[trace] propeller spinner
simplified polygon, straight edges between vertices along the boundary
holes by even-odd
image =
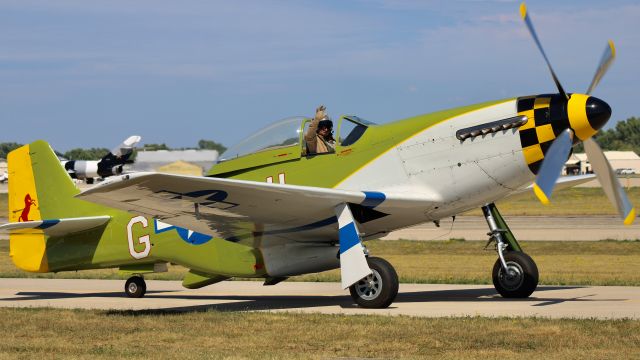
[[[559,94],[565,103],[568,125],[555,139],[545,155],[534,184],[534,193],[544,205],[549,203],[553,189],[573,145],[578,141],[583,141],[587,156],[605,193],[616,209],[626,225],[632,224],[636,217],[635,210],[601,149],[592,138],[606,123],[611,118],[611,108],[606,102],[590,95],[597,86],[615,59],[616,53],[613,41],[609,40],[590,85],[585,94],[570,94],[566,93],[553,69],[537,35],[525,3],[520,5],[520,14],[543,57],[546,62]]]

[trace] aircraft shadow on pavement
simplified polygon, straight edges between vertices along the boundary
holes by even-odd
[[[339,306],[344,309],[357,308],[349,295],[321,296],[293,295],[289,296],[279,295],[238,295],[180,294],[180,291],[148,291],[146,297],[153,300],[164,299],[203,301],[228,301],[221,303],[203,304],[140,310],[108,310],[108,314],[131,315],[137,315],[179,312],[228,311],[281,310],[292,310],[316,307],[324,307]],[[463,302],[527,302],[534,306],[546,306],[569,302],[614,301],[624,301],[624,299],[589,299],[590,295],[586,295],[578,297],[544,297],[544,291],[577,289],[583,287],[553,286],[539,286],[532,297],[524,299],[506,299],[501,297],[491,288],[480,288],[403,292],[398,294],[395,303]],[[17,301],[95,298],[123,298],[123,301],[130,301],[132,305],[145,299],[128,299],[120,292],[77,293],[69,292],[18,292],[15,297],[0,299],[0,301]]]
[[[115,292],[76,293],[70,292],[43,291],[39,292],[29,291],[27,292],[20,292],[16,293],[16,297],[0,298],[0,301],[18,301],[41,300],[49,300],[71,298],[125,298],[123,291]],[[146,291],[147,295],[155,293],[165,294],[171,292],[175,292],[178,290],[166,290],[162,291]]]

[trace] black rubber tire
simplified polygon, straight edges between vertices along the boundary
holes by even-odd
[[[146,283],[144,279],[140,276],[132,276],[126,281],[125,286],[125,292],[128,297],[133,298],[141,298],[145,295],[146,291]]]
[[[494,287],[501,296],[505,298],[527,298],[534,292],[538,284],[539,278],[538,268],[532,258],[523,252],[513,251],[504,253],[505,261],[510,269],[512,267],[523,275],[519,278],[508,279],[504,277],[504,271],[499,258],[493,266],[492,276]]]
[[[369,257],[367,261],[370,268],[374,273],[372,276],[378,275],[382,285],[375,297],[367,299],[360,296],[356,288],[360,283],[361,287],[365,282],[366,278],[351,286],[349,289],[351,296],[356,303],[361,307],[366,308],[387,308],[393,303],[398,293],[399,283],[397,273],[391,264],[382,258],[373,257]]]

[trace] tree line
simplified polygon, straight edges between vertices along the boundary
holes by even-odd
[[[67,159],[80,160],[96,160],[100,159],[109,153],[110,149],[104,148],[75,148],[63,153],[56,152],[57,155]],[[221,155],[226,149],[226,147],[220,143],[210,140],[199,140],[197,147],[189,148],[171,148],[164,143],[160,144],[145,144],[137,150],[149,151],[162,150],[185,150],[189,149],[212,150],[217,150]],[[22,144],[11,142],[0,143],[0,158],[6,159],[9,152],[23,145]]]
[[[640,154],[640,118],[632,117],[626,120],[616,123],[615,127],[607,130],[598,132],[594,137],[603,150],[620,151],[633,151],[637,154]],[[582,142],[574,148],[574,152],[584,152]]]

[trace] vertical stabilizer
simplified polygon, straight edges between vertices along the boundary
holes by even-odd
[[[23,146],[9,153],[8,160],[9,186],[8,184],[9,222],[21,222],[43,220],[51,217],[71,201],[73,196],[79,192],[66,172],[62,167],[57,157],[48,144],[42,140]],[[43,231],[33,231],[26,233],[10,233],[10,255],[15,265],[24,270],[34,272],[48,272],[48,266],[46,252],[46,237]]]

